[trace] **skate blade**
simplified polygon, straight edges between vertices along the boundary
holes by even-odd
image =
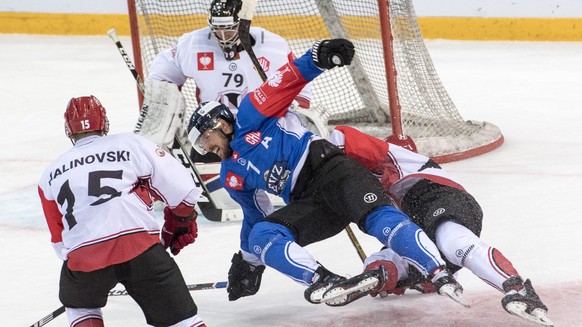
[[[352,287],[349,287],[345,285],[339,285],[331,288],[324,294],[323,298],[323,302],[330,306],[342,306],[350,303],[369,294],[377,285],[378,287],[379,280],[375,277],[370,277],[361,281],[356,285]]]
[[[462,292],[458,291],[456,293],[454,285],[450,284],[444,284],[439,290],[439,294],[448,296],[449,298],[467,308],[470,308],[470,306],[463,296],[462,297]]]
[[[544,326],[548,326],[553,327],[554,325],[549,318],[544,310],[540,309],[534,309],[531,314],[526,312],[527,306],[524,302],[512,302],[507,305],[506,310],[513,315],[517,316],[537,324]]]

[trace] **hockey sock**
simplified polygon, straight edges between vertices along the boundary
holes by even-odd
[[[310,285],[315,271],[318,267],[316,260],[305,250],[295,242],[293,235],[290,230],[281,225],[269,222],[260,222],[254,226],[249,236],[249,246],[256,254],[259,253],[262,262],[298,282],[306,285]]]
[[[439,252],[436,246],[421,229],[408,218],[405,214],[393,207],[389,206],[383,206],[376,209],[368,215],[365,224],[365,229],[368,234],[374,236],[381,242],[386,245],[408,262],[416,267],[426,276],[438,267],[446,265],[444,261],[440,256]]]

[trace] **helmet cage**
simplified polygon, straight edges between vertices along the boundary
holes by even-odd
[[[87,96],[70,99],[64,114],[65,124],[65,133],[69,138],[73,135],[80,133],[84,133],[94,131],[99,131],[106,135],[109,130],[109,124],[105,109],[97,98],[91,95],[92,96]]]
[[[220,119],[223,119],[233,125],[235,120],[232,113],[228,107],[216,101],[209,101],[197,108],[190,120],[188,127],[188,137],[193,147],[199,154],[204,155],[207,153],[203,145],[205,133],[210,130],[217,130],[220,126]]]
[[[220,1],[212,1],[208,22],[210,29],[217,40],[227,59],[233,59],[236,54],[239,41],[238,29],[239,23],[238,13],[242,5],[240,0],[227,0],[226,2]]]

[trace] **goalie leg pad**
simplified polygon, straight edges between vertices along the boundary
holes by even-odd
[[[177,85],[171,83],[154,80],[148,80],[146,83],[146,89],[144,102],[136,128],[139,132],[139,134],[149,139],[159,145],[169,147],[172,145],[175,135],[182,130],[186,106],[185,98],[179,90]]]

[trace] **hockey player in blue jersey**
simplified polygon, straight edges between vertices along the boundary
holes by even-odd
[[[244,215],[241,232],[241,250],[233,256],[229,276],[228,299],[232,301],[244,296],[254,295],[260,287],[261,277],[266,265],[307,286],[304,296],[311,303],[324,303],[334,306],[343,305],[380,289],[394,287],[397,281],[397,270],[392,262],[387,261],[376,270],[370,270],[349,279],[332,273],[315,260],[303,247],[336,235],[353,222],[364,232],[376,238],[415,267],[431,280],[439,294],[446,295],[463,305],[462,288],[447,270],[437,248],[424,232],[396,207],[379,182],[363,166],[343,154],[338,147],[306,130],[297,115],[287,110],[294,98],[304,86],[327,69],[350,64],[354,54],[353,44],[346,39],[319,40],[304,55],[285,65],[241,101],[236,119],[225,105],[212,101],[198,107],[189,121],[188,136],[195,150],[202,154],[213,152],[222,158],[220,178],[222,184],[232,198],[241,205]],[[266,192],[282,197],[287,205],[275,212]]]

